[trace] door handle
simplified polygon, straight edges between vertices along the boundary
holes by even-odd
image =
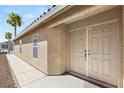
[[[87,55],[87,51],[86,49],[84,54],[85,62],[86,60]]]
[[[89,49],[87,53],[87,50],[85,50],[84,57],[86,62],[87,54],[90,55],[90,51]]]
[[[86,53],[84,54],[85,60],[86,61],[87,54]]]

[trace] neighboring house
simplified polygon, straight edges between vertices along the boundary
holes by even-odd
[[[76,75],[89,80],[98,84],[109,86],[107,85],[118,87],[123,87],[123,64],[124,60],[123,55],[124,43],[123,39],[124,25],[123,26],[124,18],[124,7],[122,6],[102,5],[96,6],[98,5],[81,5],[79,6],[54,6],[53,8],[49,9],[47,13],[45,13],[31,24],[21,33],[16,37],[14,39],[15,44],[14,51],[15,55],[16,55],[32,65],[44,73],[48,75],[60,75],[66,72]]]
[[[11,40],[8,48],[8,42],[4,42],[0,43],[1,49],[2,50],[8,50],[12,51],[13,50],[13,46],[14,44]]]

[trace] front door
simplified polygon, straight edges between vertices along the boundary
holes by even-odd
[[[88,70],[89,74],[88,72],[89,77],[91,77],[105,82],[109,83],[113,85],[116,85],[117,75],[117,44],[118,46],[117,39],[117,23],[115,22],[111,22],[113,23],[108,23],[96,26],[90,27],[89,28],[88,34],[89,38],[89,43],[88,41],[89,46],[88,48],[90,56],[89,54],[88,59],[89,57],[88,62]]]
[[[70,70],[76,72],[80,74],[86,75],[86,57],[85,53],[86,49],[86,29],[80,29],[82,30],[75,31],[70,33],[70,40],[69,38],[70,42]]]
[[[108,83],[113,85],[117,85],[117,74],[118,50],[117,51],[118,43],[118,37],[117,30],[118,32],[117,26],[117,22],[109,22],[111,23],[99,24],[95,26],[89,26],[84,29],[79,30],[72,32],[71,31],[69,35],[70,43],[70,70],[80,74],[87,75],[92,78]]]

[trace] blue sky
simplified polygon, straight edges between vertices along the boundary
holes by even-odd
[[[41,15],[42,14],[44,13],[42,12],[48,11],[46,10],[52,6],[48,5],[24,5],[26,6],[22,5],[18,6],[20,5],[10,5],[4,6],[6,5],[0,5],[0,42],[2,42],[6,41],[5,36],[5,32],[9,32],[14,33],[13,27],[6,23],[6,21],[8,13],[15,12],[13,13],[17,13],[22,16],[22,20],[23,22],[22,26],[17,28],[17,34],[18,34],[28,25],[35,19]],[[14,37],[14,34],[13,35]]]

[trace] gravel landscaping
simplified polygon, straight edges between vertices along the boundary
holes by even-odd
[[[0,88],[16,88],[17,86],[17,82],[13,72],[7,61],[6,55],[4,54],[0,54]]]

